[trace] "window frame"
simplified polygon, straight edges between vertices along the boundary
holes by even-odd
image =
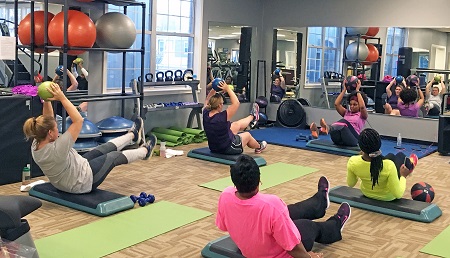
[[[161,43],[163,44],[163,52],[168,50],[164,42],[159,42],[157,41],[158,36],[186,37],[193,38],[186,42],[187,46],[183,44],[183,49],[192,49],[192,52],[182,52],[193,56],[187,65],[188,67],[181,69],[192,69],[195,65],[195,59],[194,57],[196,40],[195,41],[196,15],[196,11],[198,7],[198,0],[179,0],[180,2],[190,2],[192,6],[191,17],[187,17],[183,14],[175,17],[190,18],[192,22],[191,26],[190,33],[159,31],[156,29],[157,25],[158,10],[157,9],[157,1],[153,0],[148,0],[148,12],[146,18],[147,23],[145,32],[144,33],[139,29],[137,27],[137,38],[136,42],[140,47],[140,34],[149,35],[149,45],[146,38],[146,45],[151,47],[148,50],[146,46],[145,57],[146,60],[150,59],[150,63],[149,67],[145,67],[145,73],[151,72],[155,76],[158,71],[156,61],[158,57],[157,54],[159,52]],[[107,77],[109,71],[107,53],[104,57],[105,68],[104,69],[104,92],[112,92],[119,91],[120,87],[108,87],[108,78]],[[155,91],[157,96],[160,91],[146,87],[144,91]],[[178,88],[171,89],[174,91],[183,93],[187,90]],[[128,67],[124,69],[138,69],[135,67]],[[175,16],[171,14],[161,14],[164,15]],[[192,43],[192,47],[188,45]],[[171,90],[169,86],[167,90]],[[188,93],[191,93],[190,89]],[[113,11],[117,9],[116,7]]]
[[[395,65],[398,61],[398,48],[397,50],[397,54],[395,54],[395,50],[394,45],[395,47],[398,40],[403,41],[398,44],[398,47],[403,47],[407,45],[407,30],[406,28],[396,27],[388,27],[386,31],[385,51],[384,58],[383,73],[383,77],[387,75],[397,76],[398,72],[398,67],[397,65],[394,69],[394,63]],[[393,33],[391,45],[390,43],[389,45],[389,37],[390,29],[392,29],[392,35]],[[401,30],[402,32],[400,38],[396,37],[396,30]],[[390,66],[388,70],[387,65],[391,65]],[[387,61],[390,60],[390,62]]]
[[[304,71],[304,82],[305,88],[314,88],[320,86],[321,82],[320,78],[322,78],[325,64],[325,54],[327,50],[335,50],[335,58],[334,62],[338,73],[342,72],[343,45],[344,39],[344,33],[345,31],[343,27],[307,27],[306,52],[306,59]],[[308,82],[308,71],[318,71],[309,69],[309,60],[320,60],[319,77],[317,82]],[[312,44],[310,45],[308,41],[310,36],[310,28],[321,28],[321,45],[316,45]],[[327,30],[330,28],[334,28],[338,29],[337,37],[334,37],[339,44],[335,47],[326,46],[326,41],[331,37],[327,37]],[[320,49],[320,59],[309,59],[310,49],[316,49],[316,51]]]

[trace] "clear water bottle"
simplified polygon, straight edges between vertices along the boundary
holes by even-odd
[[[22,185],[28,185],[30,183],[31,179],[31,175],[30,168],[27,166],[23,168],[22,175]]]
[[[402,139],[401,134],[400,132],[397,137],[397,145],[395,146],[400,147],[401,147],[402,143]]]
[[[162,141],[160,143],[160,156],[165,158],[166,156],[166,142]]]

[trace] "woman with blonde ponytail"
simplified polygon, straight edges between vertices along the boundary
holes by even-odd
[[[153,137],[148,143],[142,142],[143,121],[140,117],[136,119],[133,127],[128,133],[112,140],[86,153],[82,156],[77,153],[73,146],[81,131],[83,123],[83,119],[77,109],[67,98],[56,83],[53,83],[46,89],[54,96],[43,103],[43,114],[37,117],[33,117],[26,120],[23,127],[23,131],[27,139],[33,141],[31,147],[33,159],[47,177],[52,185],[59,190],[71,193],[87,193],[98,187],[104,180],[110,171],[117,165],[129,163],[135,160],[149,158],[156,143],[156,137]],[[66,132],[60,136],[58,130],[51,101],[60,101],[72,121]],[[119,151],[124,147],[130,144],[133,141],[139,143],[140,147],[133,150]]]
[[[408,159],[401,151],[395,155],[390,153],[383,157],[381,150],[381,138],[377,131],[368,127],[360,133],[358,142],[361,150],[361,155],[354,156],[349,159],[347,166],[347,183],[349,187],[354,187],[360,178],[361,182],[360,188],[362,193],[367,197],[384,201],[389,201],[403,197],[406,186],[406,178],[413,170],[417,164],[418,158],[414,153]]]
[[[260,153],[267,147],[267,143],[264,141],[258,143],[249,132],[238,133],[244,130],[250,125],[255,125],[259,118],[259,107],[255,102],[249,116],[234,122],[230,121],[239,108],[240,103],[234,91],[223,81],[221,81],[218,86],[221,90],[229,95],[231,103],[226,110],[223,109],[224,105],[222,95],[213,89],[209,93],[205,101],[205,107],[203,111],[203,125],[208,141],[209,148],[212,152],[231,155],[243,153],[243,146],[247,146],[255,150],[255,153]]]

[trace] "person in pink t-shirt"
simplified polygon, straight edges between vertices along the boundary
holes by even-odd
[[[290,257],[323,257],[322,253],[311,252],[314,242],[325,244],[330,244],[342,239],[341,232],[351,213],[349,203],[342,203],[336,214],[323,222],[315,222],[311,220],[322,218],[329,205],[328,193],[329,189],[329,183],[326,177],[321,177],[318,183],[318,192],[308,199],[288,206],[278,197],[274,195],[259,193],[260,175],[260,170],[253,158],[247,155],[241,155],[230,169],[231,177],[235,187],[229,187],[224,190],[219,198],[216,224],[219,229],[228,232],[244,256],[248,258],[256,257],[260,258],[273,257],[277,258]]]
[[[368,113],[366,107],[367,101],[367,97],[363,92],[359,91],[361,86],[361,82],[357,80],[356,90],[350,93],[347,98],[348,106],[348,110],[342,105],[342,101],[346,92],[346,87],[342,87],[343,89],[336,99],[335,104],[335,109],[343,118],[329,126],[322,117],[320,122],[321,128],[319,130],[315,122],[311,123],[310,128],[313,138],[318,138],[319,134],[329,134],[334,144],[345,146],[358,146],[358,138],[359,134],[364,128],[365,123],[368,117]],[[343,84],[346,85],[348,81],[344,80]]]

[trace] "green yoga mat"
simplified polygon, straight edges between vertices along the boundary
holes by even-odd
[[[89,224],[70,230],[36,240],[35,244],[40,257],[44,258],[61,257],[67,258],[92,257],[101,257],[118,251],[167,232],[211,215],[211,213],[201,210],[165,201],[161,201],[142,207],[138,207],[132,210],[98,220]]]
[[[318,169],[307,167],[283,163],[276,163],[264,167],[260,167],[262,185],[260,187],[260,191],[277,185],[300,177],[318,171]],[[226,177],[221,179],[216,180],[200,185],[200,186],[214,190],[222,191],[229,186],[233,186],[233,184],[230,177]]]
[[[437,236],[424,247],[420,250],[420,252],[436,256],[445,257],[450,257],[450,226],[445,229]]]

